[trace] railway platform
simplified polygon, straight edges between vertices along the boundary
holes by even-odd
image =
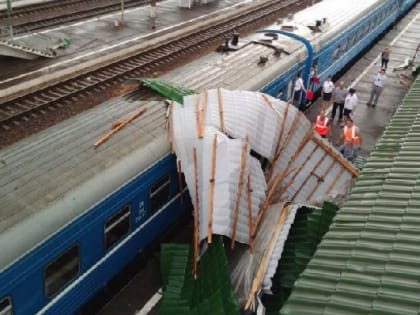
[[[124,16],[119,12],[35,33],[15,37],[16,42],[23,42],[27,45],[33,45],[41,49],[56,45],[64,39],[71,43],[67,48],[57,49],[57,57],[53,59],[40,58],[30,61],[7,57],[0,57],[0,100],[7,101],[13,99],[12,95],[14,95],[20,91],[42,85],[49,80],[60,78],[73,73],[78,73],[98,62],[105,62],[119,55],[131,52],[155,44],[159,41],[165,41],[165,36],[178,36],[182,33],[198,25],[205,25],[229,15],[229,12],[252,5],[252,1],[246,0],[217,0],[205,4],[195,5],[190,9],[178,7],[179,0],[164,0],[156,3],[156,18],[150,18],[150,6],[124,10]]]
[[[412,57],[420,40],[420,7],[418,3],[409,14],[399,22],[397,26],[386,35],[377,43],[337,81],[343,80],[348,88],[350,86],[356,89],[359,101],[354,117],[355,124],[359,127],[362,137],[361,155],[367,158],[374,149],[376,142],[381,136],[385,127],[400,104],[412,82],[409,77],[411,70],[392,71],[403,64],[407,56]],[[118,294],[100,311],[98,315],[111,315],[117,312],[122,315],[153,315],[158,314],[158,306],[161,295],[159,288],[159,281],[156,274],[153,278],[152,273],[157,272],[159,262],[157,258],[153,258],[143,270]],[[379,99],[378,105],[374,108],[366,105],[370,95],[373,78],[380,68],[380,54],[385,46],[390,46],[392,51],[387,73],[387,80],[382,94]],[[309,119],[314,121],[321,108],[321,100],[317,100],[308,110],[306,114]],[[339,134],[343,131],[336,121],[332,124],[333,142],[337,145]],[[147,291],[144,297],[146,282],[152,291]],[[331,107],[326,111],[331,115]]]
[[[395,28],[391,30],[375,45],[347,72],[334,83],[343,80],[346,87],[353,87],[356,91],[358,102],[353,118],[355,124],[359,127],[362,138],[362,143],[360,153],[361,156],[368,157],[392,116],[399,106],[414,78],[411,75],[411,66],[404,69],[394,70],[400,68],[405,62],[407,58],[412,58],[415,56],[417,47],[420,42],[420,6],[418,3],[405,18],[401,20]],[[390,58],[386,72],[386,78],[383,90],[380,96],[376,108],[366,104],[369,100],[374,78],[381,68],[381,53],[386,46],[390,47],[391,51]],[[342,131],[341,125],[337,122],[337,114],[335,120],[332,125],[332,140],[336,146],[339,142],[339,136]],[[314,121],[320,110],[321,106],[320,100],[311,106],[307,113],[308,118]],[[326,110],[331,118],[332,105]],[[420,62],[419,57],[417,59],[417,63]]]

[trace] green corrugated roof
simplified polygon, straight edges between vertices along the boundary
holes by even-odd
[[[131,79],[142,83],[146,86],[154,90],[162,95],[167,98],[175,101],[183,105],[183,97],[185,96],[194,94],[195,92],[194,90],[186,88],[182,86],[176,85],[161,79],[151,78],[135,78]]]
[[[198,265],[197,280],[192,277],[192,250],[190,245],[180,244],[163,244],[161,251],[161,271],[163,286],[163,297],[160,304],[159,311],[159,315],[205,315],[209,314],[220,315],[232,315],[239,314],[239,307],[237,303],[236,298],[231,287],[226,258],[221,237],[215,237],[214,241],[208,248],[199,261]]]
[[[420,314],[420,80],[417,79],[407,94],[364,167],[349,198],[340,210],[305,271],[301,274],[289,299],[280,312],[284,315],[317,314],[340,315],[344,314],[395,315]]]
[[[298,277],[305,268],[315,251],[323,236],[328,230],[330,224],[338,209],[335,204],[328,202],[324,202],[323,208],[313,208],[301,207],[297,213],[284,246],[281,258],[279,261],[276,272],[273,278],[272,295],[267,295],[263,296],[263,302],[266,308],[266,315],[277,314],[280,308],[289,296],[295,282]]]

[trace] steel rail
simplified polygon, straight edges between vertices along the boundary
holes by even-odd
[[[16,8],[11,13],[10,22],[6,10],[0,11],[0,25],[8,25],[12,23],[14,34],[19,34],[43,29],[100,15],[121,10],[121,0],[56,0],[58,1],[35,4]],[[125,9],[148,4],[150,0],[125,0],[124,5]]]
[[[37,116],[39,112],[44,113],[51,110],[68,105],[110,88],[117,87],[128,79],[140,76],[148,76],[165,66],[178,63],[188,56],[202,52],[223,43],[227,36],[231,36],[234,32],[259,28],[275,21],[284,9],[296,4],[299,0],[278,0],[268,2],[255,8],[239,16],[201,30],[193,32],[166,42],[162,45],[146,51],[142,51],[133,56],[126,57],[122,56],[119,60],[113,60],[111,64],[100,65],[95,69],[73,77],[30,94],[18,98],[0,105],[0,125],[3,129],[8,130]]]

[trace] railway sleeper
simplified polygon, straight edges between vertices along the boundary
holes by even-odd
[[[39,94],[41,95],[41,96],[49,101],[54,101],[55,99],[56,98],[52,96],[47,94],[48,92],[48,91],[44,93]]]
[[[64,95],[61,96],[63,96],[67,95],[71,93],[70,91],[61,86],[61,87],[58,86],[54,88],[60,93]]]
[[[106,72],[104,73],[110,73],[110,76],[113,76],[119,74],[120,72],[116,66],[114,66],[114,67],[103,70]]]
[[[14,107],[18,108],[22,110],[27,110],[33,107],[34,106],[29,106],[23,103],[17,102],[15,104],[14,102]]]
[[[59,91],[51,89],[51,90],[48,91],[49,93],[53,95],[58,99],[58,98],[62,98],[64,95],[68,95],[66,94],[60,93]]]
[[[48,102],[48,100],[46,100],[39,95],[36,95],[32,97],[32,100],[36,102],[35,104],[42,104]]]

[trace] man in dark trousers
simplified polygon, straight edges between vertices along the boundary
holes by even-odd
[[[373,83],[369,101],[367,103],[368,107],[370,104],[373,108],[377,105],[378,99],[383,89],[384,83],[386,79],[385,70],[386,69],[381,69],[376,75]]]
[[[338,107],[339,117],[339,122],[341,122],[343,118],[343,114],[345,99],[347,95],[347,90],[344,85],[344,81],[339,81],[338,86],[334,89],[332,97],[333,98],[333,102],[332,117],[331,115],[332,121],[335,119],[337,109]]]

